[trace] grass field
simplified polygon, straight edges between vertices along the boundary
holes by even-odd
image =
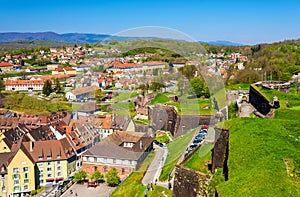
[[[296,119],[288,119],[287,117],[295,118],[300,116],[298,111],[297,113],[293,110],[288,111],[281,111],[275,119],[253,119],[249,118],[241,119],[235,119],[228,122],[227,126],[230,130],[228,168],[229,166],[229,180],[216,186],[220,196],[261,196],[265,195],[270,196],[300,196],[300,145],[299,141],[300,131],[300,122]],[[285,161],[286,159],[290,161],[291,165],[287,168]]]
[[[126,110],[124,111],[134,110],[134,103],[130,102],[121,102],[119,103],[115,103],[111,105],[111,107],[116,108],[119,110],[124,110],[122,111]]]
[[[198,115],[205,116],[214,115],[216,112],[216,110],[212,109],[212,104],[210,100],[211,99],[207,99],[203,100],[200,98],[188,98],[185,96],[181,97],[180,98],[180,102],[170,102],[166,104],[168,105],[175,106],[177,109],[180,115]]]
[[[139,95],[141,93],[137,92],[121,92],[123,93],[119,93],[119,95],[115,97],[112,98],[113,101],[118,102],[132,98]]]
[[[60,101],[60,102],[53,103],[48,101],[38,99],[27,95],[28,94],[22,93],[14,93],[7,95],[3,103],[5,108],[8,109],[21,113],[35,114],[42,115],[46,115],[50,112],[53,112],[61,110],[72,110],[72,104]]]
[[[183,165],[185,167],[193,169],[200,172],[207,173],[208,171],[207,167],[205,164],[209,162],[211,163],[212,158],[212,154],[211,150],[213,149],[214,145],[212,144],[205,144],[199,148]]]
[[[226,86],[226,89],[231,90],[249,90],[250,89],[250,85],[248,84],[232,84],[234,85],[230,85]]]
[[[167,156],[166,161],[159,178],[160,181],[167,181],[169,177],[170,172],[171,173],[179,158],[183,153],[194,135],[197,130],[198,129],[193,129],[183,136],[180,137],[171,142],[167,145],[169,151]]]
[[[170,101],[170,97],[169,99],[166,95],[162,94],[157,94],[154,99],[151,100],[150,105],[154,105],[160,103],[165,103],[169,101]]]
[[[155,152],[151,151],[140,167],[139,170],[136,171],[131,174],[126,180],[122,182],[120,186],[112,193],[111,197],[117,197],[122,196],[127,197],[125,196],[132,197],[136,197],[143,196],[143,195],[145,188],[141,183],[141,182],[146,171],[148,167],[154,158],[155,154]]]

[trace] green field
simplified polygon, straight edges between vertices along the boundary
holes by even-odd
[[[47,101],[38,99],[34,97],[28,96],[27,94],[23,93],[16,93],[18,92],[7,95],[6,96],[3,103],[5,108],[8,109],[21,113],[35,114],[42,115],[46,115],[50,113],[48,112],[55,112],[61,110],[72,110],[72,104],[66,102],[60,101],[54,103]]]
[[[253,119],[249,118],[241,119],[235,119],[227,122],[226,126],[230,129],[228,169],[229,167],[229,180],[217,186],[218,193],[222,196],[299,196],[300,194],[300,132],[299,113],[293,110],[287,111],[278,111],[278,116],[274,119]],[[288,117],[294,118],[299,117],[296,119],[292,119],[288,120]]]
[[[117,110],[126,111],[134,110],[134,103],[130,102],[122,102],[118,103],[115,103],[110,106],[117,109]]]
[[[170,97],[169,99],[166,95],[162,94],[157,94],[154,99],[151,100],[150,105],[154,105],[160,103],[165,103],[169,101],[170,101]]]
[[[144,192],[146,189],[145,185],[144,187],[141,182],[148,167],[154,158],[155,154],[155,152],[151,152],[144,161],[138,170],[132,173],[127,179],[123,181],[119,187],[111,194],[111,197],[120,197],[118,196],[127,197],[142,197],[144,196]],[[172,191],[162,187],[157,187],[155,186],[153,191],[148,191],[148,196],[154,196],[152,197],[159,196],[164,196],[163,193],[166,193],[168,197],[172,196]]]
[[[226,89],[229,90],[249,90],[250,86],[249,84],[234,84],[226,86]]]
[[[159,178],[160,181],[167,181],[169,177],[169,175],[172,171],[178,160],[183,153],[190,142],[192,138],[197,130],[198,129],[193,129],[183,136],[180,137],[171,142],[167,145],[168,150],[168,154],[163,168]]]
[[[137,196],[135,197],[142,196],[143,196],[143,191],[144,193],[145,188],[141,183],[141,182],[146,171],[148,167],[151,163],[154,158],[155,154],[155,152],[151,151],[140,167],[139,170],[135,171],[124,181],[121,184],[112,194],[111,197],[115,197],[124,196],[132,197]]]
[[[113,101],[118,102],[126,100],[134,97],[139,95],[141,93],[137,92],[122,92],[124,93],[119,93],[118,96],[112,98]]]
[[[206,163],[211,163],[212,157],[212,152],[211,152],[214,146],[213,144],[204,144],[182,165],[185,167],[190,168],[200,172],[207,173],[208,173],[208,169],[207,168]]]

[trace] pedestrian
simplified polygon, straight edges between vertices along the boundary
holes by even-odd
[[[76,191],[75,196],[75,197],[79,196],[78,195]]]
[[[158,181],[156,177],[155,184],[156,186]]]
[[[71,196],[73,193],[72,188],[70,191]]]
[[[168,187],[170,191],[172,187],[170,182],[169,181],[168,186]]]

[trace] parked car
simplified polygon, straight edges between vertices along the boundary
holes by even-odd
[[[49,193],[49,191],[47,191],[43,192],[40,196],[41,197],[46,197]]]
[[[58,196],[59,190],[53,190],[50,194],[51,197],[55,197]]]
[[[202,142],[204,140],[202,139],[198,138],[200,139],[196,139],[192,142],[195,144],[198,144]]]
[[[194,138],[197,139],[202,139],[203,140],[204,139],[204,135],[203,134],[199,134]]]
[[[193,151],[193,148],[189,148],[188,147],[187,154]]]
[[[200,128],[203,129],[208,129],[210,127],[208,125],[204,125]]]
[[[92,187],[96,188],[97,186],[97,185],[96,181],[88,181],[87,186],[88,187]]]
[[[190,148],[193,148],[197,147],[197,144],[192,143],[190,146]]]

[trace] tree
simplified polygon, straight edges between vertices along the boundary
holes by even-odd
[[[152,74],[154,76],[158,76],[158,68],[154,68],[156,69],[153,69]]]
[[[78,171],[78,172],[74,174],[74,181],[79,182],[84,181],[87,177],[87,173],[83,170],[82,170]]]
[[[151,82],[150,89],[156,92],[157,91],[164,87],[165,87],[165,85],[161,83],[157,82]]]
[[[191,87],[189,88],[188,93],[192,95],[197,95],[195,96],[199,97],[203,96],[208,97],[210,96],[208,87],[207,86],[203,80],[201,78],[197,77],[198,78],[191,79],[190,82]]]
[[[195,65],[185,65],[185,66],[178,69],[179,73],[180,71],[182,75],[186,77],[186,78],[190,80],[191,79],[195,76],[195,71],[196,73],[197,69]]]
[[[106,93],[100,90],[96,90],[95,93],[95,98],[97,101],[101,101],[105,99],[106,97]]]
[[[50,80],[46,80],[43,87],[42,92],[44,95],[49,96],[53,91],[52,86],[52,82]]]
[[[109,186],[115,186],[119,184],[120,182],[120,176],[119,178],[118,173],[116,169],[114,168],[110,170],[109,170],[106,175],[106,182],[107,182]]]
[[[104,180],[104,175],[102,174],[101,173],[98,169],[94,171],[90,178],[96,181],[97,182]]]
[[[0,78],[0,91],[5,89],[5,85],[3,80],[4,79]]]
[[[54,80],[55,86],[54,90],[57,94],[58,93],[62,92],[62,87],[58,79],[59,78],[55,78]]]

